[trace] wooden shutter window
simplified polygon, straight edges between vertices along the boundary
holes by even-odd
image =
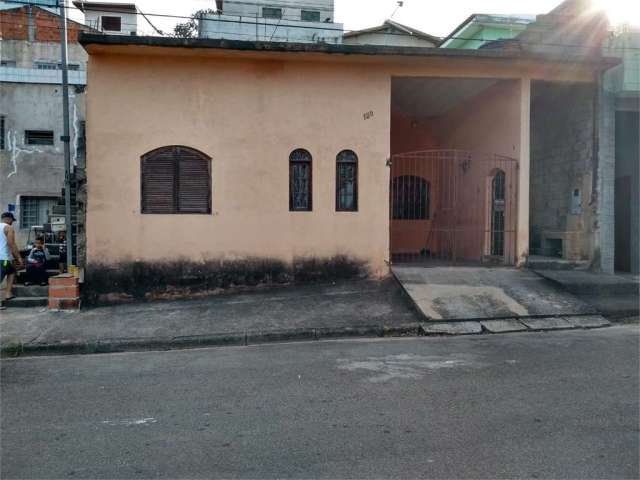
[[[210,158],[202,153],[190,148],[181,146],[173,146],[157,149],[143,156],[141,160],[141,210],[143,214],[211,214],[211,179]]]
[[[211,212],[210,201],[210,162],[191,151],[178,147],[178,209],[180,213],[197,213],[206,214]]]

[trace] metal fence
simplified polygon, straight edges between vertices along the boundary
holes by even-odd
[[[432,262],[455,263],[515,264],[515,252],[517,217],[517,196],[518,164],[516,159],[502,156],[461,150],[430,150],[393,155],[391,161],[390,194],[390,242],[392,262]]]

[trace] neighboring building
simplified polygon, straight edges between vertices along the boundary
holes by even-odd
[[[35,6],[0,3],[0,209],[14,211],[18,220],[17,229],[19,246],[25,243],[31,226],[45,224],[64,185],[64,171],[62,116],[60,29],[60,18],[55,10]],[[71,139],[72,164],[78,166],[84,165],[85,95],[87,54],[78,43],[78,33],[86,29],[84,25],[68,20],[68,54],[70,93]]]
[[[609,273],[619,270],[638,272],[638,235],[637,206],[640,201],[637,176],[639,157],[638,153],[637,102],[633,106],[633,98],[638,98],[638,88],[632,79],[637,77],[638,68],[637,51],[618,48],[635,41],[632,34],[612,40],[612,34],[605,14],[595,9],[590,0],[568,0],[546,15],[540,15],[517,39],[521,47],[532,51],[567,54],[579,51],[587,54],[604,51],[608,55],[621,58],[620,66],[596,78],[594,85],[578,89],[566,84],[537,84],[532,110],[533,122],[540,125],[540,134],[534,137],[532,148],[532,252],[556,255],[568,260],[586,260],[593,269]],[[617,76],[619,89],[609,88]],[[555,108],[556,115],[549,115],[549,108]]]
[[[615,102],[615,198],[614,202],[615,244],[614,262],[616,270],[640,273],[640,157],[640,28],[624,26],[608,39],[605,45],[605,54],[622,57],[624,63],[606,73],[604,86],[611,102]]]
[[[530,173],[532,140],[547,126],[531,120],[532,85],[564,82],[594,94],[585,101],[595,102],[594,78],[617,63],[598,52],[548,53],[521,51],[466,50],[368,45],[305,45],[263,42],[84,35],[81,41],[90,55],[88,113],[87,279],[105,280],[100,288],[120,288],[133,271],[138,285],[151,285],[143,279],[160,278],[163,285],[177,284],[240,268],[248,282],[268,281],[278,274],[261,270],[274,259],[295,271],[299,265],[320,265],[339,255],[377,277],[387,274],[390,262],[410,254],[418,258],[524,265],[530,249]],[[581,148],[594,150],[593,128],[586,130]],[[597,210],[598,197],[588,199],[581,208]],[[595,249],[585,249],[585,255],[596,263]],[[114,229],[126,232],[125,237],[113,235]]]
[[[294,42],[299,43],[341,43],[344,25],[334,22],[334,0],[253,0],[249,1],[217,0],[217,13],[204,15],[199,22],[199,37],[203,38],[254,41]]]
[[[518,36],[531,22],[535,21],[536,15],[510,15],[488,14],[474,14],[469,17],[450,34],[441,41],[440,48],[475,49],[479,48],[485,44],[492,41],[511,39]]]
[[[100,32],[117,35],[134,35],[138,34],[138,11],[136,5],[132,3],[118,3],[76,0],[72,4],[84,13],[86,25]]]
[[[415,29],[387,19],[382,25],[375,27],[345,33],[343,37],[343,43],[351,45],[377,45],[400,46],[433,47],[437,47],[440,42],[440,39]]]
[[[556,256],[574,262],[582,262],[604,272],[623,271],[640,272],[639,177],[638,117],[640,92],[640,35],[637,28],[624,27],[620,32],[610,32],[602,13],[594,12],[588,0],[571,0],[563,3],[547,15],[539,15],[534,23],[527,17],[509,24],[509,17],[504,17],[504,23],[485,21],[496,15],[473,15],[443,41],[441,48],[504,49],[562,53],[587,52],[604,47],[604,55],[622,58],[622,63],[605,74],[601,85],[579,86],[564,82],[534,82],[532,89],[532,123],[537,127],[532,138],[531,255]],[[600,90],[598,104],[594,103],[595,88]],[[595,130],[598,141],[595,146],[591,142]]]

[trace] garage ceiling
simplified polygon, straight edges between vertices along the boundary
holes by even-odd
[[[484,90],[497,83],[497,79],[432,78],[416,77],[393,78],[391,98],[393,108],[414,117],[428,117],[442,115],[464,101],[472,98]]]

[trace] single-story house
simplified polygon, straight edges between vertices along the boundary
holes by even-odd
[[[275,259],[288,266],[305,259],[347,258],[374,276],[386,275],[390,262],[411,259],[525,265],[529,253],[531,165],[532,140],[549,141],[548,131],[561,124],[563,133],[591,124],[589,132],[578,132],[582,148],[598,169],[596,85],[602,72],[619,62],[596,53],[469,50],[363,45],[335,45],[98,35],[82,35],[81,42],[89,54],[86,262],[87,271],[100,272],[133,264],[173,267],[177,261],[188,264]],[[571,113],[542,112],[543,124],[532,116],[532,103],[556,102],[548,108],[562,112],[564,102],[583,102],[586,91],[593,99],[575,123]],[[597,195],[576,201],[576,206],[590,219],[598,214]],[[597,263],[598,231],[593,231],[581,254]]]

